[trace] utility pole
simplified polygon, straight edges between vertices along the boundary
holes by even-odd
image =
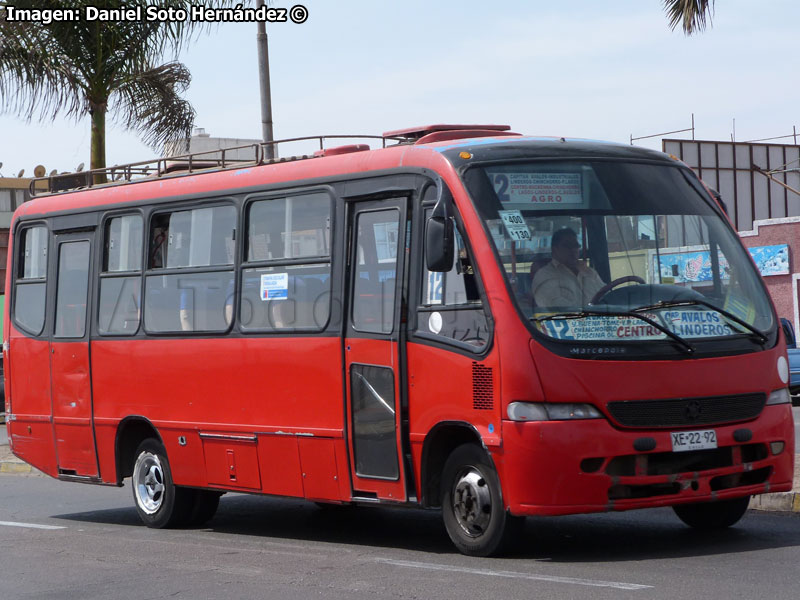
[[[271,142],[274,140],[273,133],[273,127],[271,97],[268,48],[268,40],[264,21],[257,22],[257,36],[259,71],[261,99],[262,136],[263,142]],[[270,159],[274,159],[276,154],[274,144],[268,144],[264,146],[265,150],[265,158]],[[257,0],[257,8],[264,7],[264,0]]]

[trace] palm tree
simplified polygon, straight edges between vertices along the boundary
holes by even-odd
[[[190,104],[181,97],[191,79],[188,69],[174,59],[203,24],[189,20],[170,22],[135,20],[88,21],[85,17],[87,6],[105,9],[141,8],[143,16],[148,2],[141,0],[12,0],[0,0],[0,110],[12,112],[30,120],[51,120],[60,115],[79,120],[88,115],[91,119],[91,169],[105,168],[106,115],[110,112],[125,128],[136,131],[147,145],[159,150],[167,141],[189,138],[195,114]],[[19,9],[73,9],[80,19],[72,21],[11,21],[6,19],[8,6]],[[160,7],[187,10],[192,3],[184,0],[163,0]],[[171,52],[173,60],[162,63],[162,56]],[[95,182],[105,182],[104,177],[96,177]]]
[[[696,32],[705,30],[706,24],[706,20],[710,23],[714,5],[714,0],[663,0],[664,6],[668,16],[670,28],[674,30],[680,23],[685,34],[690,35]]]

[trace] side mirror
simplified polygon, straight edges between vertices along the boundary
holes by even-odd
[[[452,269],[454,261],[454,229],[450,208],[452,200],[449,191],[443,184],[439,189],[438,199],[431,216],[426,223],[425,244],[425,253],[427,269],[433,272],[447,272]]]

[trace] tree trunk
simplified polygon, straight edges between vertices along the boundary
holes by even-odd
[[[98,107],[91,110],[91,146],[90,169],[104,169],[106,165],[105,143],[106,127],[105,121],[106,117],[105,104],[102,107]],[[107,183],[107,178],[105,173],[94,174],[94,184]]]

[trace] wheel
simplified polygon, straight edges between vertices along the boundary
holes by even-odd
[[[218,509],[220,498],[222,493],[214,491],[204,490],[184,490],[192,493],[191,511],[188,519],[187,524],[191,526],[200,526],[212,519]]]
[[[513,517],[505,511],[498,476],[486,453],[474,444],[465,444],[455,449],[445,463],[442,481],[442,506],[443,520],[449,536],[460,552],[472,556],[488,556],[498,554],[508,549],[520,529],[522,519]]]
[[[680,505],[673,506],[673,510],[683,522],[693,528],[704,530],[722,529],[732,526],[740,520],[748,508],[750,497],[746,496],[742,498],[703,503]]]
[[[177,487],[173,483],[171,471],[164,447],[159,441],[151,438],[143,441],[136,450],[132,479],[133,494],[136,508],[140,518],[148,527],[157,528],[171,527],[182,524],[190,515],[192,497],[191,490]]]

